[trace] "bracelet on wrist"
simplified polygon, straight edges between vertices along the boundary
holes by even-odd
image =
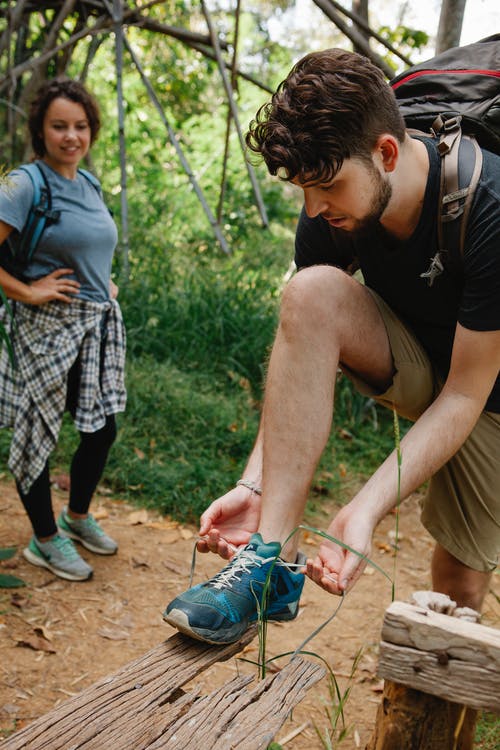
[[[262,489],[254,482],[250,480],[244,479],[242,478],[236,482],[236,486],[243,486],[250,490],[254,493],[258,495],[262,495]]]

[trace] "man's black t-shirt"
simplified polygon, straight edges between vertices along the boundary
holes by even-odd
[[[465,328],[481,331],[500,330],[500,156],[483,151],[483,166],[467,225],[462,271],[447,269],[430,286],[421,274],[428,270],[431,258],[437,253],[437,232],[440,161],[435,142],[429,138],[423,138],[429,154],[430,168],[421,216],[413,235],[403,242],[390,235],[380,224],[370,234],[356,235],[331,227],[322,217],[308,218],[303,208],[297,228],[295,250],[295,261],[298,268],[321,264],[335,265],[347,269],[353,259],[357,260],[367,286],[376,291],[414,332],[438,370],[445,376],[448,371],[457,320]],[[500,375],[484,408],[500,413]]]

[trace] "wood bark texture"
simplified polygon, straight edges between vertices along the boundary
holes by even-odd
[[[494,712],[500,712],[500,631],[492,628],[402,602],[394,602],[386,611],[382,631],[379,662],[379,675],[383,677],[447,700]]]
[[[238,643],[225,646],[208,645],[177,634],[112,675],[101,680],[10,737],[2,745],[2,750],[65,750],[160,750],[188,748],[192,750],[231,750],[256,750],[267,747],[295,705],[304,697],[307,690],[324,675],[324,668],[300,658],[294,658],[280,671],[249,687],[253,677],[236,677],[208,695],[202,695],[198,687],[184,693],[183,686],[216,662],[227,660],[239,652],[256,634],[252,628]]]
[[[365,750],[472,750],[475,732],[477,714],[475,710],[452,703],[390,681],[386,681],[382,701],[378,708],[374,733]]]

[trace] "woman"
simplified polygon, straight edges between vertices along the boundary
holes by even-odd
[[[6,346],[0,356],[0,425],[14,428],[8,465],[15,477],[18,491],[33,528],[33,536],[24,554],[27,560],[73,582],[91,578],[93,568],[78,554],[73,539],[97,554],[114,554],[118,544],[104,533],[89,511],[92,496],[103,472],[110,448],[116,436],[115,414],[125,409],[124,369],[125,335],[114,284],[110,280],[112,259],[117,239],[117,229],[95,185],[77,169],[96,138],[100,127],[99,110],[93,98],[79,82],[57,78],[41,87],[29,111],[29,131],[37,163],[49,184],[56,221],[45,227],[30,263],[19,279],[0,267],[0,285],[11,302],[14,318],[11,333],[15,363],[13,367]],[[52,505],[48,459],[57,441],[64,411],[68,409],[80,434],[80,443],[72,461],[70,474],[71,486],[68,507],[63,509],[56,523]],[[13,170],[0,190],[0,244],[9,237],[13,241],[25,224],[33,201],[34,189],[30,177],[22,170]],[[10,320],[4,309],[4,325]]]

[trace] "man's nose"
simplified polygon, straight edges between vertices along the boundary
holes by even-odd
[[[325,211],[326,205],[325,197],[317,187],[303,188],[304,195],[305,209],[309,218],[314,218]]]

